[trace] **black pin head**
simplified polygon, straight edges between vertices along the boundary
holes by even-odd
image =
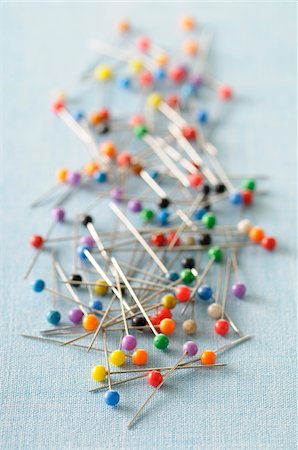
[[[204,246],[208,246],[212,243],[211,236],[207,234],[204,234],[199,240],[200,245]]]
[[[93,218],[92,217],[88,215],[84,215],[83,217],[82,215],[81,221],[82,225],[87,226],[88,223],[92,223],[93,222]]]

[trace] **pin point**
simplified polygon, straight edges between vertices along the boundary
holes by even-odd
[[[191,356],[189,357],[196,355],[198,350],[196,343],[192,341],[188,341],[184,343],[183,348],[183,353],[176,363],[167,373],[163,378],[163,379],[157,386],[152,393],[142,405],[131,420],[128,425],[128,428],[130,428],[154,395],[156,394],[158,390],[175,370],[182,361],[186,356]]]

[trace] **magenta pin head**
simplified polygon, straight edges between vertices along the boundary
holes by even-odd
[[[196,75],[192,75],[190,76],[190,80],[189,80],[191,85],[195,87],[200,87],[203,83],[204,80],[202,75],[198,74]]]
[[[74,186],[79,184],[81,179],[81,176],[79,172],[73,171],[71,172],[70,170],[67,175],[67,181],[70,185]]]
[[[142,209],[142,205],[141,201],[140,201],[136,199],[130,199],[128,203],[128,207],[131,212],[137,213],[141,211]]]
[[[137,344],[137,341],[135,337],[131,335],[127,335],[123,337],[122,341],[122,345],[121,345],[123,349],[129,351],[134,350]]]
[[[65,217],[65,213],[64,209],[63,209],[59,207],[54,207],[52,210],[52,215],[53,219],[57,222],[63,222]]]
[[[90,236],[82,236],[80,240],[80,243],[84,245],[86,245],[91,248],[93,248],[94,244],[94,241],[92,237]]]
[[[113,200],[119,203],[122,202],[124,194],[124,192],[121,188],[115,187],[110,191],[110,195]]]
[[[244,283],[240,282],[236,282],[232,287],[232,292],[234,296],[240,299],[241,299],[245,296],[246,292],[246,286]]]
[[[187,354],[189,356],[195,356],[197,354],[198,350],[197,344],[195,342],[191,341],[188,341],[184,343],[183,348],[183,352]]]
[[[79,308],[74,308],[70,310],[68,316],[70,321],[75,324],[80,324],[82,320],[84,314],[83,313]]]

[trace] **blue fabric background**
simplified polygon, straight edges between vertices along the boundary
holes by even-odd
[[[0,449],[179,449],[264,449],[295,449],[295,384],[296,208],[296,3],[111,3],[94,4],[82,2],[77,4],[59,3],[6,3],[1,7],[2,23],[2,72],[3,78],[1,188],[1,251],[2,255],[1,288],[1,394]],[[72,157],[74,166],[81,162],[82,146],[49,112],[50,93],[56,88],[73,89],[80,70],[91,61],[93,56],[84,46],[89,36],[109,37],[118,18],[125,17],[154,36],[157,42],[165,42],[174,49],[182,37],[168,31],[175,27],[179,15],[189,12],[215,32],[213,55],[215,75],[233,85],[239,97],[226,122],[215,131],[211,138],[218,145],[231,172],[268,174],[270,178],[259,185],[270,193],[259,198],[248,216],[278,238],[279,245],[274,255],[256,248],[241,259],[241,270],[250,291],[246,299],[232,309],[235,322],[255,339],[221,357],[229,364],[227,368],[206,373],[176,374],[168,385],[151,403],[138,426],[127,432],[126,424],[151,389],[140,382],[121,388],[123,401],[115,412],[103,406],[101,396],[87,393],[91,386],[89,372],[96,359],[95,353],[86,354],[74,349],[62,349],[22,339],[18,334],[22,332],[34,333],[47,326],[42,321],[49,304],[46,297],[36,297],[22,276],[32,256],[26,240],[34,232],[44,233],[48,226],[48,212],[42,209],[31,213],[28,203],[53,183],[53,174],[57,167],[67,165]],[[221,345],[222,341],[206,330],[197,338],[200,345]],[[42,259],[35,275],[43,275],[45,266]],[[166,356],[173,363],[179,354],[178,350]]]

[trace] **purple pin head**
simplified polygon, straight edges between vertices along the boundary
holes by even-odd
[[[188,341],[184,343],[183,348],[183,352],[187,354],[189,356],[195,356],[197,354],[198,350],[197,344],[195,342],[191,341]]]
[[[141,201],[140,201],[136,199],[131,199],[128,203],[128,207],[131,212],[136,213],[140,212],[142,209],[142,205]]]
[[[67,177],[67,181],[70,185],[74,186],[79,184],[81,179],[81,176],[79,172],[72,171],[74,172],[68,172]]]
[[[129,351],[134,350],[137,344],[137,341],[135,337],[131,335],[127,335],[123,337],[122,342],[122,348],[125,350]]]
[[[240,282],[236,282],[232,287],[232,292],[234,296],[240,299],[244,298],[244,297],[246,293],[246,286],[245,284]]]
[[[53,219],[57,222],[63,222],[65,217],[65,213],[64,209],[63,209],[59,207],[56,207],[52,209],[52,215]]]
[[[78,308],[74,308],[70,310],[68,316],[70,321],[75,324],[80,324],[82,320],[83,316],[83,312]]]
[[[110,191],[110,195],[113,200],[119,203],[122,202],[124,194],[124,192],[121,188],[115,187]]]
[[[84,245],[86,245],[91,248],[93,248],[94,244],[94,241],[92,237],[90,236],[82,236],[80,240],[80,243]]]
[[[195,74],[197,75],[191,75],[189,81],[192,86],[196,87],[200,87],[203,83],[203,76],[199,74]]]

